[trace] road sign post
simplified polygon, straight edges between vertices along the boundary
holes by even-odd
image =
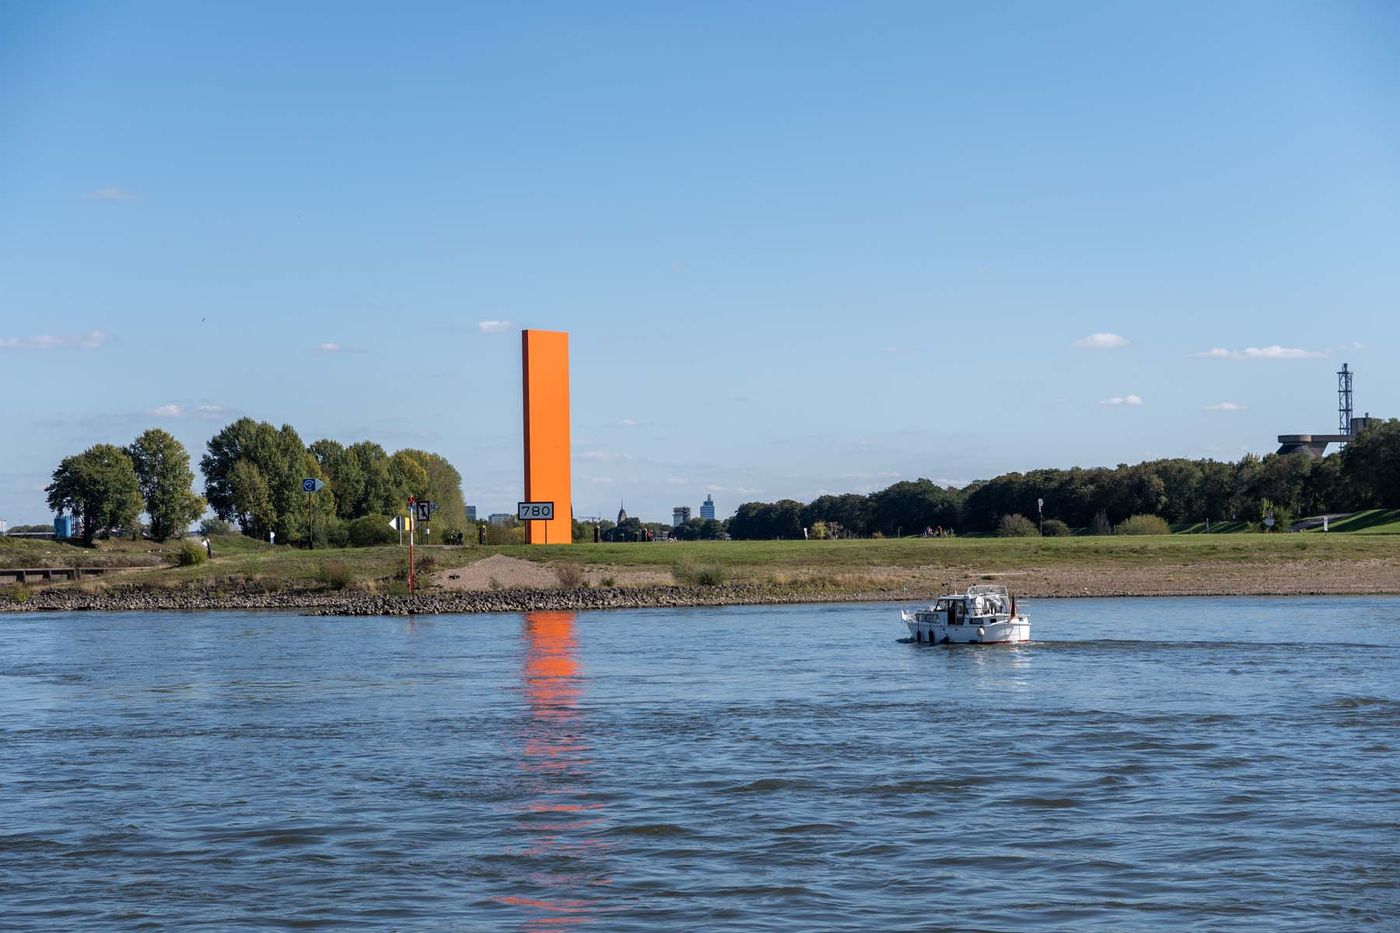
[[[306,495],[305,501],[307,506],[307,541],[308,549],[314,549],[314,523],[315,511],[311,503],[311,495],[324,488],[325,482],[319,479],[309,477],[302,480],[302,490]]]

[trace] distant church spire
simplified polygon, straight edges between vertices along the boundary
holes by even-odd
[[[616,524],[621,525],[628,517],[623,506],[623,502],[620,498],[620,506]]]

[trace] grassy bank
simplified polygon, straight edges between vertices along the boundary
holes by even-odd
[[[1274,582],[1311,574],[1319,581],[1306,592],[1354,591],[1357,584],[1369,584],[1369,591],[1400,592],[1400,561],[1400,538],[1392,534],[1331,534],[1312,533],[989,539],[893,539],[826,541],[686,542],[555,546],[417,547],[421,573],[460,568],[497,553],[558,569],[566,564],[617,575],[619,586],[648,575],[652,581],[755,583],[773,586],[805,585],[854,591],[920,589],[997,578],[1047,592],[1100,592],[1117,583],[1147,592],[1231,591],[1266,592]],[[48,541],[5,542],[0,557],[5,566],[127,566],[133,569],[77,585],[99,588],[122,582],[161,587],[255,585],[273,589],[352,589],[383,593],[400,590],[407,567],[407,547],[305,550],[271,545],[237,535],[214,539],[215,559],[193,566],[173,566],[176,543],[102,542],[92,548]],[[1366,527],[1385,529],[1389,523],[1382,521]]]

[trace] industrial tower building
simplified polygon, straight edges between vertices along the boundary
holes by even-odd
[[[1346,444],[1372,424],[1373,420],[1368,413],[1361,417],[1353,417],[1353,381],[1354,373],[1345,362],[1337,373],[1338,381],[1338,434],[1297,434],[1279,435],[1279,454],[1303,452],[1315,457],[1323,456],[1329,443]]]

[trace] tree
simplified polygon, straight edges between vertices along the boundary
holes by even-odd
[[[136,520],[142,509],[141,489],[131,458],[124,449],[109,444],[98,444],[79,454],[65,458],[52,475],[53,482],[46,488],[48,505],[56,512],[70,511],[78,518],[82,527],[82,541],[90,543],[98,532],[127,525]]]
[[[191,490],[194,480],[188,453],[181,443],[162,429],[150,429],[139,436],[127,450],[135,470],[149,523],[150,536],[157,541],[164,541],[173,536],[183,535],[189,524],[202,514],[206,501]]]
[[[267,481],[260,470],[249,459],[240,459],[234,464],[228,484],[230,501],[234,503],[226,514],[221,512],[220,517],[237,522],[245,535],[264,539],[269,531],[275,530],[276,515]]]
[[[334,501],[334,495],[316,494],[317,504],[307,503],[300,482],[305,478],[324,478],[316,458],[307,451],[296,431],[289,424],[277,429],[270,424],[243,418],[227,426],[208,442],[208,452],[201,460],[201,469],[206,479],[206,493],[210,506],[221,519],[238,521],[247,535],[262,538],[271,530],[285,541],[304,539],[308,527],[308,511]]]
[[[336,441],[325,439],[312,443],[309,448],[319,465],[335,496],[337,516],[347,520],[368,514],[356,511],[364,501],[368,478],[360,461],[354,454]]]
[[[421,450],[408,449],[397,452],[409,456],[424,469],[427,477],[425,495],[436,506],[431,527],[445,531],[465,529],[467,525],[465,501],[461,489],[462,478],[457,469],[445,458],[438,454]]]
[[[1382,423],[1369,427],[1347,445],[1341,453],[1342,476],[1352,487],[1361,504],[1367,507],[1394,508],[1400,507],[1400,420],[1390,419]]]
[[[1020,514],[1010,514],[1001,517],[996,532],[998,537],[1040,537],[1040,532],[1037,528],[1036,523]]]

